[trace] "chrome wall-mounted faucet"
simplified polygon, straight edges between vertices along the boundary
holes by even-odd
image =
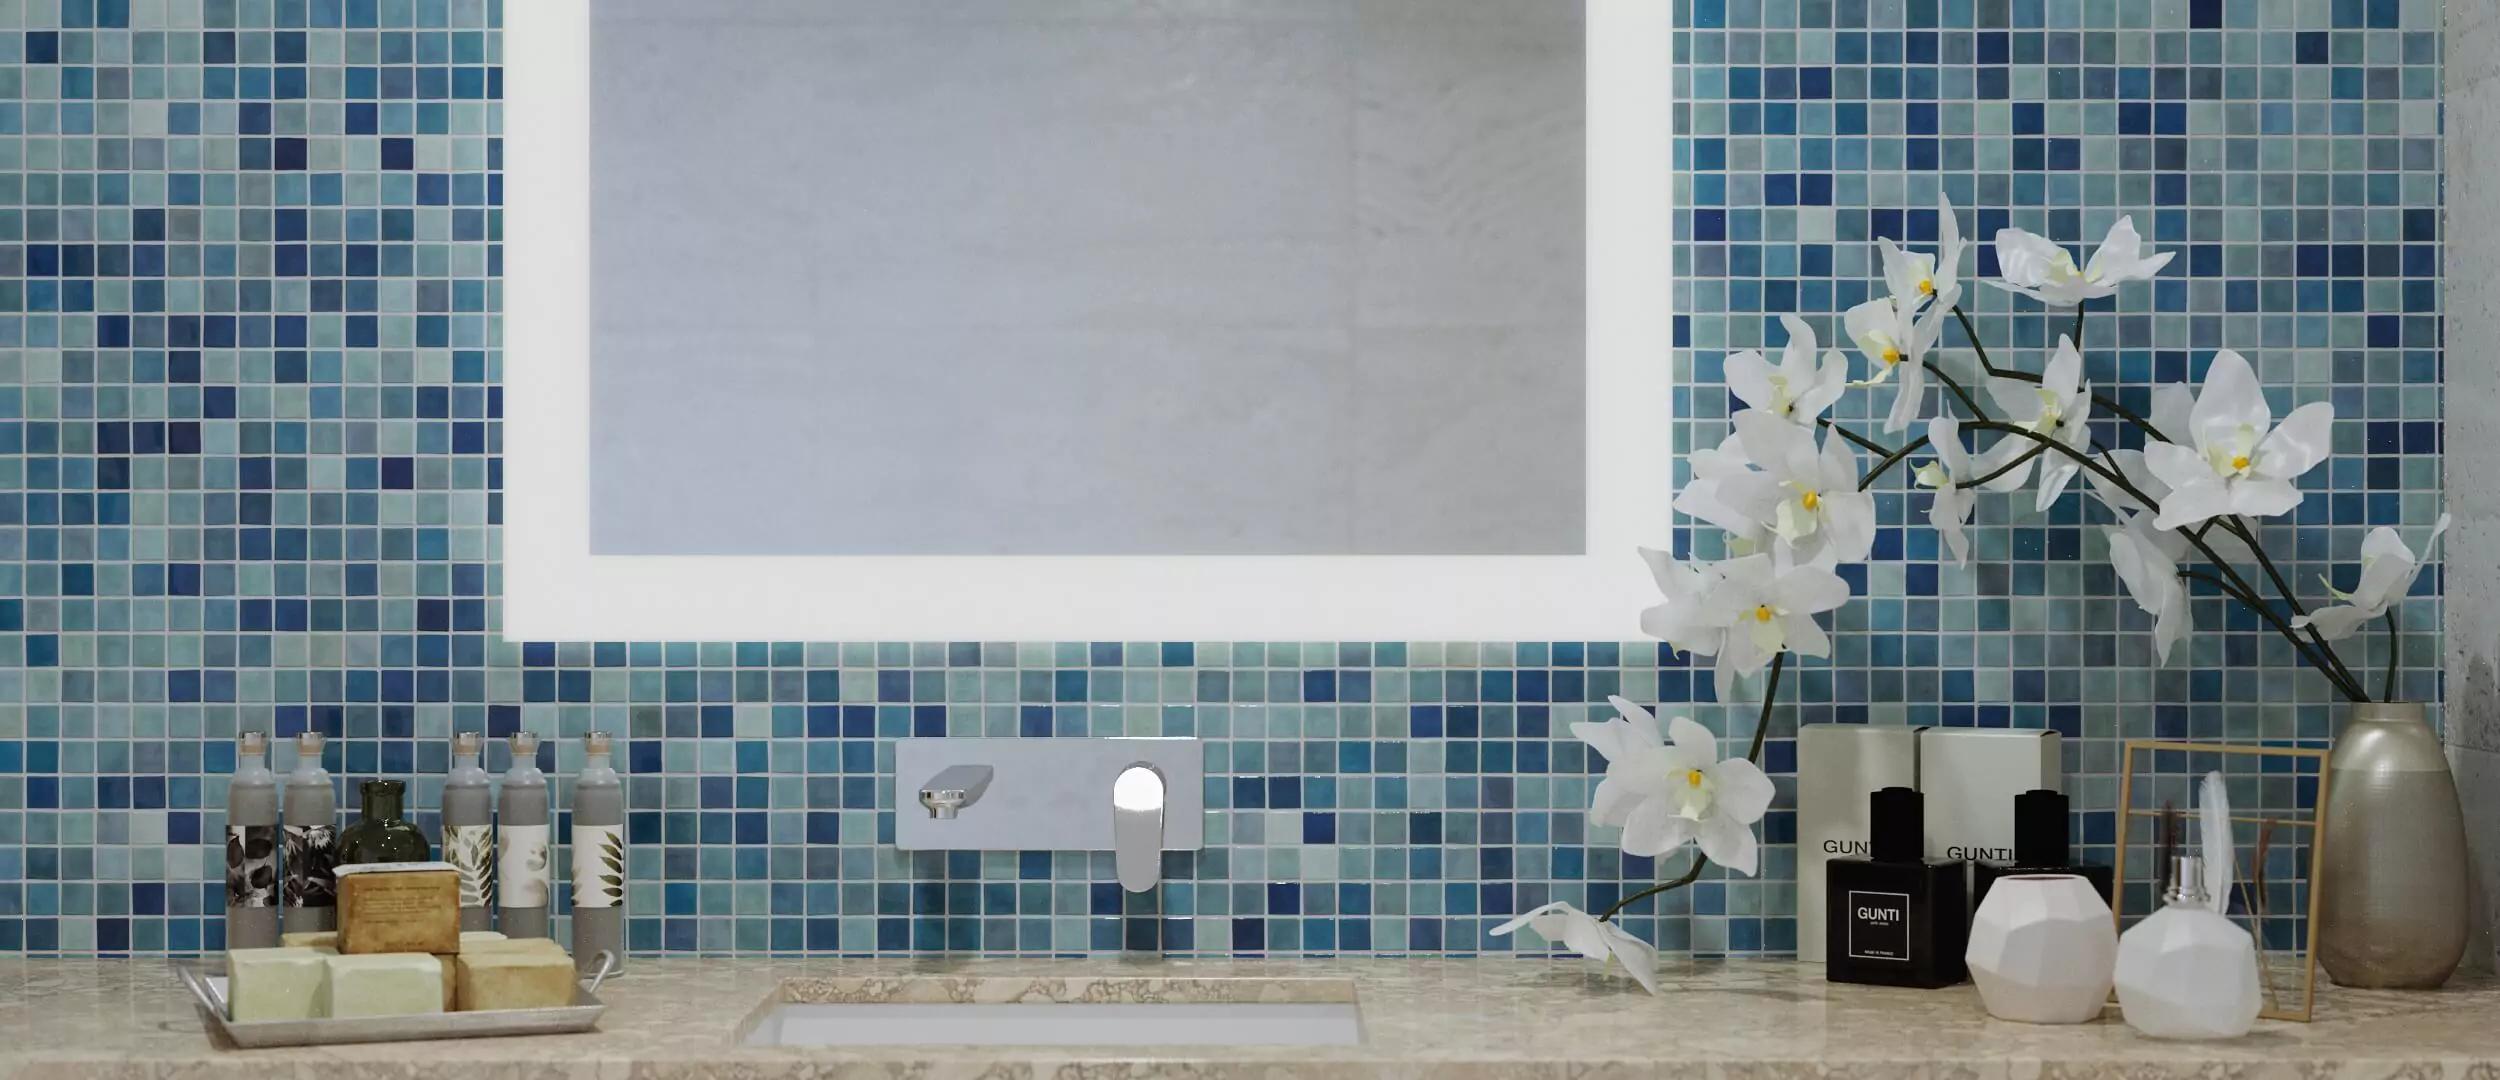
[[[921,787],[918,797],[932,819],[949,820],[956,818],[960,810],[979,801],[994,777],[994,768],[984,765],[956,765],[943,770]]]
[[[1160,884],[1161,852],[1203,848],[1203,747],[1193,738],[928,738],[900,740],[894,757],[898,791],[916,791],[925,814],[896,813],[895,844],[899,850],[1113,851],[1118,880],[1127,891],[1144,892]]]

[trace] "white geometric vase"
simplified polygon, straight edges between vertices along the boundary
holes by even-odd
[[[2111,989],[2119,942],[2110,910],[2086,878],[2073,875],[2019,875],[1999,879],[1992,885],[1971,926],[1966,951],[1966,964],[1989,1014],[2002,1019],[2039,1024],[2070,1024],[2090,1022],[2100,1015]]]
[[[2147,1037],[2175,1039],[2229,1039],[2248,1033],[2262,1007],[2262,991],[2253,940],[2245,929],[2199,903],[2176,900],[2129,929],[2120,940],[2116,968],[2116,989],[2126,1025]]]

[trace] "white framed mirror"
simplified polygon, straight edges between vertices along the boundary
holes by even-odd
[[[1612,640],[1631,637],[1654,591],[1634,548],[1669,537],[1672,35],[1664,0],[535,0],[506,9],[504,627],[511,639],[1040,640]]]

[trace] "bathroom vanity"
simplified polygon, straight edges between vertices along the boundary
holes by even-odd
[[[2500,1013],[2500,983],[2467,980],[2435,994],[2326,991],[2316,1024],[2263,1023],[2248,1037],[2224,1043],[2162,1043],[2141,1039],[2116,1022],[2049,1028],[1988,1020],[1969,987],[1932,991],[1826,985],[1819,967],[1785,962],[1669,963],[1659,998],[1581,966],[1529,960],[1183,962],[1091,960],[908,961],[693,959],[638,961],[634,976],[602,988],[610,1007],[595,1034],[242,1052],[213,1046],[169,967],[159,960],[0,960],[0,1079],[324,1076],[366,1080],[479,1076],[687,1078],[877,1076],[1404,1078],[1615,1076],[1865,1077],[2119,1075],[2145,1080],[2205,1075],[2484,1078],[2500,1065],[2489,1020]],[[790,1005],[912,1005],[920,1023],[943,1023],[947,1006],[1026,1008],[1103,1024],[1107,1006],[1195,1005],[1200,1016],[1258,1016],[1254,1005],[1352,1006],[1357,1041],[1314,1045],[1151,1045],[1152,1016],[1096,1045],[747,1045]]]

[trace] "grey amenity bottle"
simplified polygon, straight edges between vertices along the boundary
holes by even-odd
[[[601,951],[613,954],[620,969],[624,958],[624,888],[626,876],[622,784],[612,765],[612,741],[608,732],[591,732],[584,738],[586,761],[574,784],[570,840],[573,872],[572,914],[572,952],[579,970],[587,974],[599,968]]]
[[[493,930],[495,894],[494,867],[494,816],[490,778],[481,766],[484,743],[482,733],[461,731],[454,738],[451,767],[445,781],[441,805],[443,859],[459,870],[460,925],[463,931]]]
[[[225,843],[226,945],[228,949],[275,947],[279,943],[280,923],[277,838],[280,806],[277,779],[266,763],[267,735],[257,731],[241,733],[237,742],[237,761],[228,787]]]
[[[336,791],[322,761],[326,738],[318,732],[305,732],[296,737],[297,762],[286,780],[283,796],[284,860],[283,870],[284,930],[291,933],[335,930],[336,926],[335,868],[337,859]]]
[[[497,807],[498,865],[498,929],[509,938],[549,938],[550,847],[549,798],[547,779],[536,763],[539,741],[537,735],[519,731],[508,738],[512,764],[502,778]]]

